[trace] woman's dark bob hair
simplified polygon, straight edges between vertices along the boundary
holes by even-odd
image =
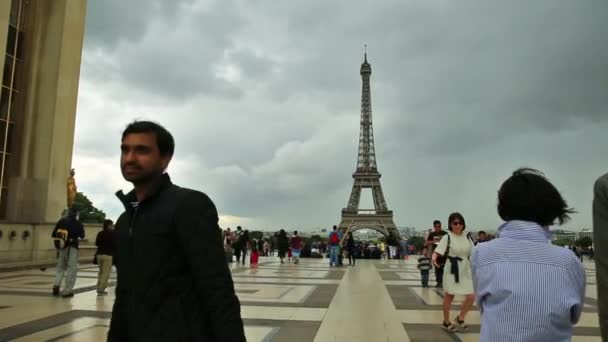
[[[569,214],[577,212],[568,206],[567,203],[560,193],[550,182],[543,173],[537,170],[529,168],[521,168],[513,172],[513,174],[502,185],[498,192],[498,214],[504,221],[519,220],[534,222],[544,227],[553,225],[557,220],[560,225],[570,220]]]
[[[449,231],[452,231],[452,222],[456,220],[458,220],[462,223],[463,227],[463,232],[466,228],[466,223],[464,218],[463,215],[458,212],[453,212],[455,213],[450,214],[448,220],[448,227]]]

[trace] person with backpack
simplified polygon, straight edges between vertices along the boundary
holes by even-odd
[[[242,265],[245,265],[246,261],[247,253],[251,243],[248,230],[245,230],[239,239],[239,244],[241,248],[242,258]]]
[[[330,231],[329,238],[330,262],[330,267],[335,266],[337,267],[339,264],[338,256],[340,252],[340,245],[341,237],[336,225],[335,226],[334,224],[333,229],[331,233]]]
[[[85,236],[84,226],[78,221],[79,213],[73,208],[69,210],[67,216],[60,219],[56,225],[52,233],[52,237],[56,248],[58,252],[58,257],[54,285],[52,291],[53,296],[60,296],[64,298],[74,297],[73,288],[75,284],[78,270],[78,257],[79,239],[83,239]],[[60,289],[65,274],[65,287],[61,293]]]
[[[280,263],[283,264],[288,249],[289,241],[286,233],[284,229],[281,229],[276,236],[277,238],[278,255],[280,259]]]
[[[242,237],[244,233],[241,226],[237,226],[237,228],[235,232],[233,237],[232,244],[233,252],[236,258],[237,265],[240,261],[242,249]]]
[[[298,264],[299,262],[300,255],[303,244],[303,239],[299,236],[298,237],[298,232],[297,230],[292,234],[294,234],[291,239],[291,243],[292,255],[294,264]]]

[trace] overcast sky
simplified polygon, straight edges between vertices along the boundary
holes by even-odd
[[[516,167],[529,166],[543,170],[578,212],[567,228],[591,227],[592,183],[608,169],[608,2],[604,0],[428,1],[319,1],[96,0],[89,1],[78,104],[74,160],[79,188],[113,219],[123,211],[113,192],[130,188],[119,171],[119,139],[125,125],[137,118],[156,120],[168,128],[176,137],[176,153],[168,171],[176,184],[207,192],[218,208],[222,226],[275,229],[284,228],[315,229],[337,224],[349,197],[356,160],[360,113],[361,80],[359,73],[364,44],[368,44],[372,75],[372,102],[377,159],[387,204],[394,211],[396,225],[428,228],[435,218],[445,221],[451,211],[462,211],[471,230],[496,228],[500,221],[495,209],[497,189]],[[362,202],[362,206],[371,207],[371,193]]]

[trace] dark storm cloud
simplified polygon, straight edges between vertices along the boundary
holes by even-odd
[[[498,219],[494,207],[497,186],[518,166],[532,166],[544,170],[581,213],[575,219],[575,226],[589,224],[589,190],[594,177],[608,169],[608,163],[599,158],[608,124],[608,2],[602,0],[482,1],[367,2],[333,1],[280,2],[265,0],[253,2],[192,0],[178,2],[90,2],[79,110],[76,157],[93,166],[95,157],[117,161],[117,147],[107,142],[116,140],[125,124],[135,117],[153,118],[165,124],[177,137],[177,154],[170,170],[179,183],[206,191],[215,199],[222,214],[255,219],[254,224],[278,227],[294,224],[310,227],[336,222],[349,194],[356,159],[361,85],[359,73],[364,44],[369,44],[369,60],[372,65],[372,97],[376,146],[385,194],[398,224],[424,227],[435,218],[444,218],[451,211],[462,210],[473,227],[493,228]],[[112,24],[128,11],[133,27]],[[106,18],[119,7],[124,11],[112,21]],[[102,124],[94,121],[102,115],[112,115]],[[117,168],[112,179],[121,179]],[[98,135],[101,128],[109,135]]]

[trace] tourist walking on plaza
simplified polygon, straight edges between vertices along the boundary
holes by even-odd
[[[281,229],[277,235],[277,239],[278,255],[280,259],[281,264],[285,263],[284,262],[288,248],[289,242],[287,235],[284,229]]]
[[[428,283],[429,279],[429,272],[432,267],[431,259],[428,256],[428,248],[424,247],[421,252],[421,256],[419,257],[418,262],[417,268],[420,270],[422,286],[423,288],[427,288],[429,287]]]
[[[243,237],[244,231],[243,231],[241,226],[237,226],[235,233],[233,235],[233,243],[232,241],[233,252],[236,258],[237,265],[240,261],[242,250],[243,249],[242,244]]]
[[[598,246],[597,253],[591,252],[595,260],[598,295],[598,303],[599,320],[602,338],[602,341],[608,341],[608,246],[608,217],[608,173],[597,179],[594,186],[593,213],[593,223],[594,245]]]
[[[250,247],[251,242],[248,229],[247,231],[246,229],[240,237],[240,241],[239,244],[241,249],[242,261],[242,265],[245,265],[246,261],[247,254]]]
[[[349,264],[350,265],[355,266],[356,258],[356,248],[354,239],[353,234],[352,232],[348,232],[345,243],[345,248],[348,254]]]
[[[201,192],[173,185],[166,170],[174,154],[174,138],[164,127],[150,121],[137,121],[128,125],[122,135],[121,154],[121,169],[123,177],[135,187],[127,194],[116,192],[126,211],[116,221],[116,247],[117,285],[108,338],[108,342],[125,341],[246,341],[240,310],[240,305],[222,246],[217,211],[211,199]]]
[[[291,247],[293,260],[294,264],[298,264],[302,247],[303,247],[303,242],[302,238],[298,235],[298,231],[294,231],[293,235],[291,239]]]
[[[579,321],[584,304],[586,275],[582,264],[570,250],[551,244],[549,227],[557,222],[561,224],[569,220],[569,214],[574,213],[559,192],[540,171],[530,169],[518,169],[502,185],[498,193],[498,214],[506,222],[499,227],[500,238],[477,245],[471,258],[476,295],[481,315],[481,342],[540,341],[571,341],[573,326]]]
[[[330,260],[330,267],[334,266],[338,266],[339,262],[340,245],[341,238],[336,226],[334,225],[332,230],[329,235],[329,239],[328,244],[329,242]]]
[[[58,257],[56,269],[56,274],[52,294],[55,296],[60,296],[67,298],[74,296],[73,289],[77,278],[78,264],[79,239],[83,239],[85,236],[84,226],[78,221],[79,213],[74,209],[70,209],[67,216],[60,219],[56,225],[52,233],[52,237],[54,240],[55,247],[58,251]],[[65,274],[65,285],[62,293],[60,289]]]
[[[467,329],[465,322],[466,315],[472,306],[475,300],[471,270],[469,259],[474,246],[473,242],[463,233],[466,228],[464,217],[459,213],[452,213],[448,219],[448,228],[450,232],[444,235],[435,249],[432,259],[433,265],[438,266],[438,257],[442,256],[446,258],[446,267],[448,272],[443,274],[443,285],[445,293],[443,303],[443,322],[442,327],[448,331],[453,332],[459,329]],[[450,308],[455,295],[464,295],[465,299],[461,307],[460,313],[456,316],[453,323],[450,320]]]
[[[98,296],[102,296],[107,294],[106,290],[111,272],[113,263],[113,257],[115,248],[114,243],[113,220],[106,219],[103,224],[103,229],[97,235],[95,244],[98,248],[95,256],[99,269],[97,287]]]
[[[433,254],[439,242],[443,236],[447,234],[442,228],[442,223],[438,220],[433,221],[433,231],[428,234],[425,244],[430,250],[431,255]],[[438,257],[437,261],[438,262],[434,263],[435,271],[436,287],[440,289],[443,285],[443,276],[446,259],[445,257]]]
[[[395,259],[397,256],[397,250],[399,246],[399,242],[393,233],[389,233],[389,234],[387,238],[387,242],[389,249],[389,259]]]

